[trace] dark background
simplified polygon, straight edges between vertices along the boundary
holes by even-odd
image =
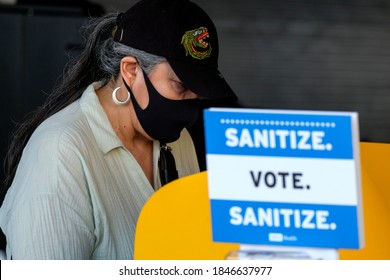
[[[386,0],[287,0],[283,1],[265,0],[230,1],[224,0],[193,0],[205,9],[214,21],[219,33],[220,47],[220,69],[240,99],[239,106],[253,108],[294,109],[344,111],[355,111],[359,113],[361,141],[390,143],[390,1]],[[2,87],[0,98],[0,160],[2,161],[12,129],[23,117],[41,103],[51,91],[66,62],[80,52],[82,40],[79,30],[89,15],[98,15],[104,12],[123,11],[137,1],[109,0],[92,1],[20,1],[13,5],[0,4],[0,83]],[[196,142],[202,165],[204,153],[202,138],[197,137]],[[203,125],[198,122],[197,131],[201,131]],[[0,180],[5,178],[1,169]]]

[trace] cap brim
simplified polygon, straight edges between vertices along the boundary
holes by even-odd
[[[231,101],[237,101],[237,97],[222,75],[217,68],[212,68],[181,61],[177,60],[173,60],[167,59],[170,65],[183,84],[189,89],[199,96],[210,99],[225,99]]]

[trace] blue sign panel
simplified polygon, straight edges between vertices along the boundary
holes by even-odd
[[[352,143],[351,116],[345,115],[314,115],[294,114],[288,115],[280,113],[257,113],[210,111],[205,111],[207,143],[207,153],[214,154],[248,155],[263,156],[288,157],[329,158],[353,159]]]
[[[213,230],[213,235],[221,242],[228,242],[254,244],[310,247],[335,248],[359,248],[359,241],[356,232],[358,231],[357,224],[357,207],[349,206],[321,205],[313,204],[274,203],[243,201],[211,200],[211,206],[215,211],[212,212]]]
[[[210,109],[205,111],[206,152],[212,223],[213,240],[219,242],[228,242],[248,244],[329,248],[360,248],[363,243],[359,153],[358,119],[356,113],[274,110],[232,109]]]

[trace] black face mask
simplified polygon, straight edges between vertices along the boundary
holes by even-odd
[[[123,80],[126,87],[130,94],[134,109],[141,125],[147,134],[154,139],[164,143],[169,143],[177,140],[180,136],[181,131],[185,128],[192,126],[198,118],[200,109],[200,104],[199,99],[171,100],[161,95],[154,87],[144,71],[143,74],[149,97],[149,103],[145,109],[142,109],[139,105],[129,87],[124,80]]]

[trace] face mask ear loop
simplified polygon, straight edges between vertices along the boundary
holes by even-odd
[[[137,104],[137,106],[139,106],[137,101],[136,100],[132,91],[129,86],[126,82],[124,78],[122,76],[122,80],[128,92],[128,98],[126,99],[127,103],[128,102],[130,101],[127,101],[128,100],[132,99],[134,104],[134,100]],[[137,61],[136,62],[140,68],[143,72],[144,76],[146,74],[142,67],[141,66],[141,65],[136,57],[133,58]],[[140,109],[142,110],[141,107]]]

